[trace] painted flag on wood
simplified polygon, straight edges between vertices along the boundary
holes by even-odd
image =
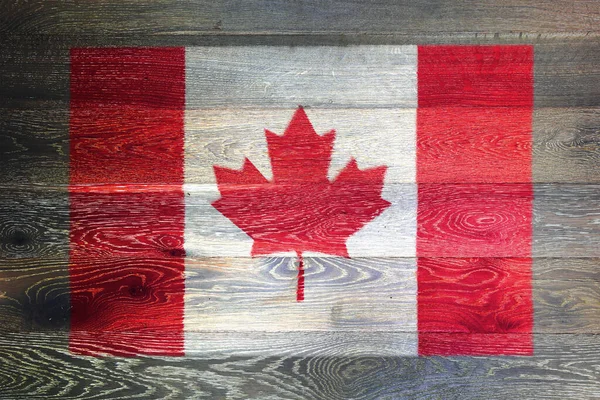
[[[70,347],[75,353],[128,355],[141,354],[181,355],[210,350],[210,332],[245,332],[250,337],[280,333],[295,347],[299,331],[307,344],[331,332],[346,340],[392,331],[398,340],[385,344],[398,355],[532,355],[533,308],[531,291],[533,47],[527,46],[234,47],[74,49],[71,53],[70,188],[71,232],[70,272],[72,301]]]

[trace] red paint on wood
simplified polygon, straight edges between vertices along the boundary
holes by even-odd
[[[255,240],[252,249],[253,256],[292,251],[299,254],[309,251],[347,257],[346,239],[388,208],[390,203],[381,197],[386,166],[359,170],[355,160],[351,160],[348,164],[331,183],[327,177],[335,135],[333,130],[322,136],[316,133],[304,110],[300,107],[295,113],[283,136],[265,131],[273,170],[273,180],[269,182],[247,158],[240,171],[214,166],[215,173],[221,198],[213,203],[214,207]]]
[[[417,130],[418,230],[417,234],[419,354],[531,354],[532,350],[531,251],[533,190],[531,185],[533,80],[533,51],[531,46],[423,46],[419,48]],[[439,257],[471,257],[457,259]]]
[[[533,211],[532,213],[533,190],[531,184],[435,184],[427,183],[418,185],[418,208],[417,255],[421,257],[527,257],[531,255]]]
[[[423,46],[419,48],[418,65],[417,166],[417,182],[422,183],[511,182],[531,183],[532,155],[533,57],[533,48],[529,46]]]
[[[531,258],[428,258],[420,257],[418,261],[418,306],[419,352],[424,355],[443,354],[510,354],[510,334],[517,334],[519,354],[531,354],[533,350],[531,334],[533,326],[533,312],[531,278]],[[454,339],[442,346],[440,342],[445,342],[455,334]]]
[[[92,184],[143,183],[177,184],[183,181],[183,124],[185,100],[185,53],[183,48],[107,48],[103,49],[72,49],[71,54],[71,109],[70,132],[71,184]]]
[[[440,355],[444,356],[461,355],[484,356],[530,356],[534,354],[533,347],[533,335],[530,333],[521,334],[509,333],[470,333],[450,332],[446,333],[438,332],[419,332],[419,354],[423,356],[431,356]]]
[[[184,231],[183,158],[185,86],[185,54],[183,48],[107,48],[103,49],[76,49],[71,51],[71,118],[70,122],[71,192],[71,241],[70,268],[72,295],[70,347],[75,353],[90,354],[104,353],[119,355],[146,354],[183,355]],[[112,338],[132,332],[138,333],[136,341],[125,346]],[[108,260],[100,267],[88,261],[100,254]],[[150,257],[160,260],[149,265],[141,261]],[[90,334],[98,339],[95,343],[85,340]]]

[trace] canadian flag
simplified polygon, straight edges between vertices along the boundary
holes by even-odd
[[[533,46],[389,46],[315,47],[234,46],[182,48],[84,48],[71,50],[70,207],[71,351],[82,354],[149,354],[174,356],[200,352],[309,352],[313,349],[351,344],[359,352],[401,355],[533,355],[533,312],[531,287]]]

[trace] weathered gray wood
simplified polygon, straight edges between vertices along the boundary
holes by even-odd
[[[600,281],[600,259],[596,258],[534,258],[533,264],[534,279],[547,280],[556,280],[575,281],[579,280],[588,282],[591,281]]]
[[[68,254],[69,244],[69,204],[68,194],[65,189],[57,190],[42,188],[24,190],[8,187],[0,190],[0,259],[45,257],[50,256],[61,257]]]
[[[357,353],[353,355],[337,351],[344,342],[314,350],[318,356],[290,355],[285,351],[277,355],[278,342],[276,337],[271,339],[271,352],[240,355],[224,353],[210,356],[111,358],[76,357],[66,350],[67,337],[63,334],[30,333],[26,334],[8,334],[0,336],[0,398],[5,399],[136,399],[159,398],[171,399],[190,398],[231,399],[259,398],[314,399],[376,399],[387,398],[442,399],[487,399],[538,398],[562,400],[566,398],[596,399],[600,390],[600,344],[598,335],[535,335],[537,354],[532,357],[379,357]],[[215,344],[232,341],[235,336],[214,335]],[[376,344],[379,339],[366,336],[361,342]],[[207,336],[199,335],[198,340],[202,341]]]
[[[518,1],[512,0],[485,3],[469,0],[458,3],[435,0],[423,2],[382,0],[368,3],[347,0],[290,2],[283,0],[270,1],[254,0],[241,6],[235,1],[184,1],[166,0],[152,3],[129,1],[106,0],[101,2],[86,3],[54,1],[4,2],[0,8],[0,31],[22,34],[121,34],[125,35],[194,33],[201,34],[220,32],[241,34],[323,32],[415,33],[506,32],[524,32],[541,33],[597,31],[600,20],[600,10],[596,2],[587,0],[545,2],[541,0]]]
[[[535,330],[547,333],[568,333],[591,332],[600,333],[600,283],[592,281],[587,282],[577,281],[579,282],[545,281],[534,281],[534,312]]]
[[[20,107],[24,106],[37,109],[53,109],[57,107],[62,110],[68,108],[69,88],[69,46],[40,45],[26,41],[17,43],[2,42],[2,56],[0,60],[0,109],[16,106]]]
[[[560,44],[552,44],[536,47],[534,53],[534,63],[535,107],[571,107],[600,106],[600,39],[586,40],[584,39],[573,43],[567,47]]]
[[[534,185],[533,256],[562,257],[568,256],[579,257],[597,257],[600,253],[599,239],[600,235],[600,186],[594,185],[557,184],[559,185]]]
[[[295,258],[212,258],[188,259],[186,263],[186,332],[249,331],[293,331],[344,332],[359,331],[363,336],[369,332],[396,331],[410,334],[416,332],[416,294],[415,259],[351,259],[327,258],[305,258],[306,274],[305,303],[295,303],[297,267]],[[73,289],[93,292],[94,287],[85,287],[85,280],[70,288],[67,258],[0,260],[0,332],[69,330],[69,292]],[[599,259],[570,258],[566,259],[552,259],[536,258],[533,265],[534,332],[539,333],[600,333],[600,298]],[[89,263],[100,271],[106,268],[135,263],[151,266],[160,260],[142,256],[135,258],[91,257]]]
[[[0,166],[3,184],[36,183],[55,184],[59,183],[67,184],[69,179],[69,132],[68,127],[69,115],[68,110],[52,109],[29,109],[9,108],[0,110]]]
[[[0,60],[0,167],[2,184],[25,183],[68,183],[69,137],[68,125],[69,121],[68,105],[69,87],[69,48],[41,47],[34,45],[13,45],[3,44]],[[12,202],[19,203],[18,198],[14,198]]]
[[[533,178],[534,182],[562,182],[566,183],[589,182],[600,182],[600,110],[596,108],[536,108],[533,115]]]
[[[70,318],[70,293],[68,259],[67,255],[61,258],[40,258],[6,259],[0,260],[0,331],[45,331],[68,330]]]
[[[160,35],[146,34],[125,35],[121,34],[86,35],[62,34],[35,34],[27,35],[12,33],[0,36],[0,44],[10,47],[14,46],[23,47],[33,46],[67,49],[78,47],[95,47],[118,46],[124,47],[149,46],[316,46],[394,45],[464,44],[471,45],[490,45],[523,44],[561,46],[589,46],[600,39],[600,32],[593,31],[579,32],[551,32],[545,33],[523,32],[487,32],[459,32],[448,34],[437,32],[407,33],[398,32],[385,34],[350,32],[326,33],[281,33],[235,34],[214,32],[207,34],[185,33]]]

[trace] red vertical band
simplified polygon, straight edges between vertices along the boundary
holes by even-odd
[[[70,188],[71,231],[70,235],[71,319],[70,349],[75,353],[125,355],[146,354],[183,355],[184,233],[183,157],[185,89],[185,53],[183,48],[107,48],[103,49],[75,49],[71,51]]]
[[[532,46],[423,46],[419,48],[418,65],[417,159],[418,205],[417,253],[418,259],[418,309],[419,353],[423,355],[532,354],[533,315],[531,277],[532,209],[532,165],[533,51]]]

